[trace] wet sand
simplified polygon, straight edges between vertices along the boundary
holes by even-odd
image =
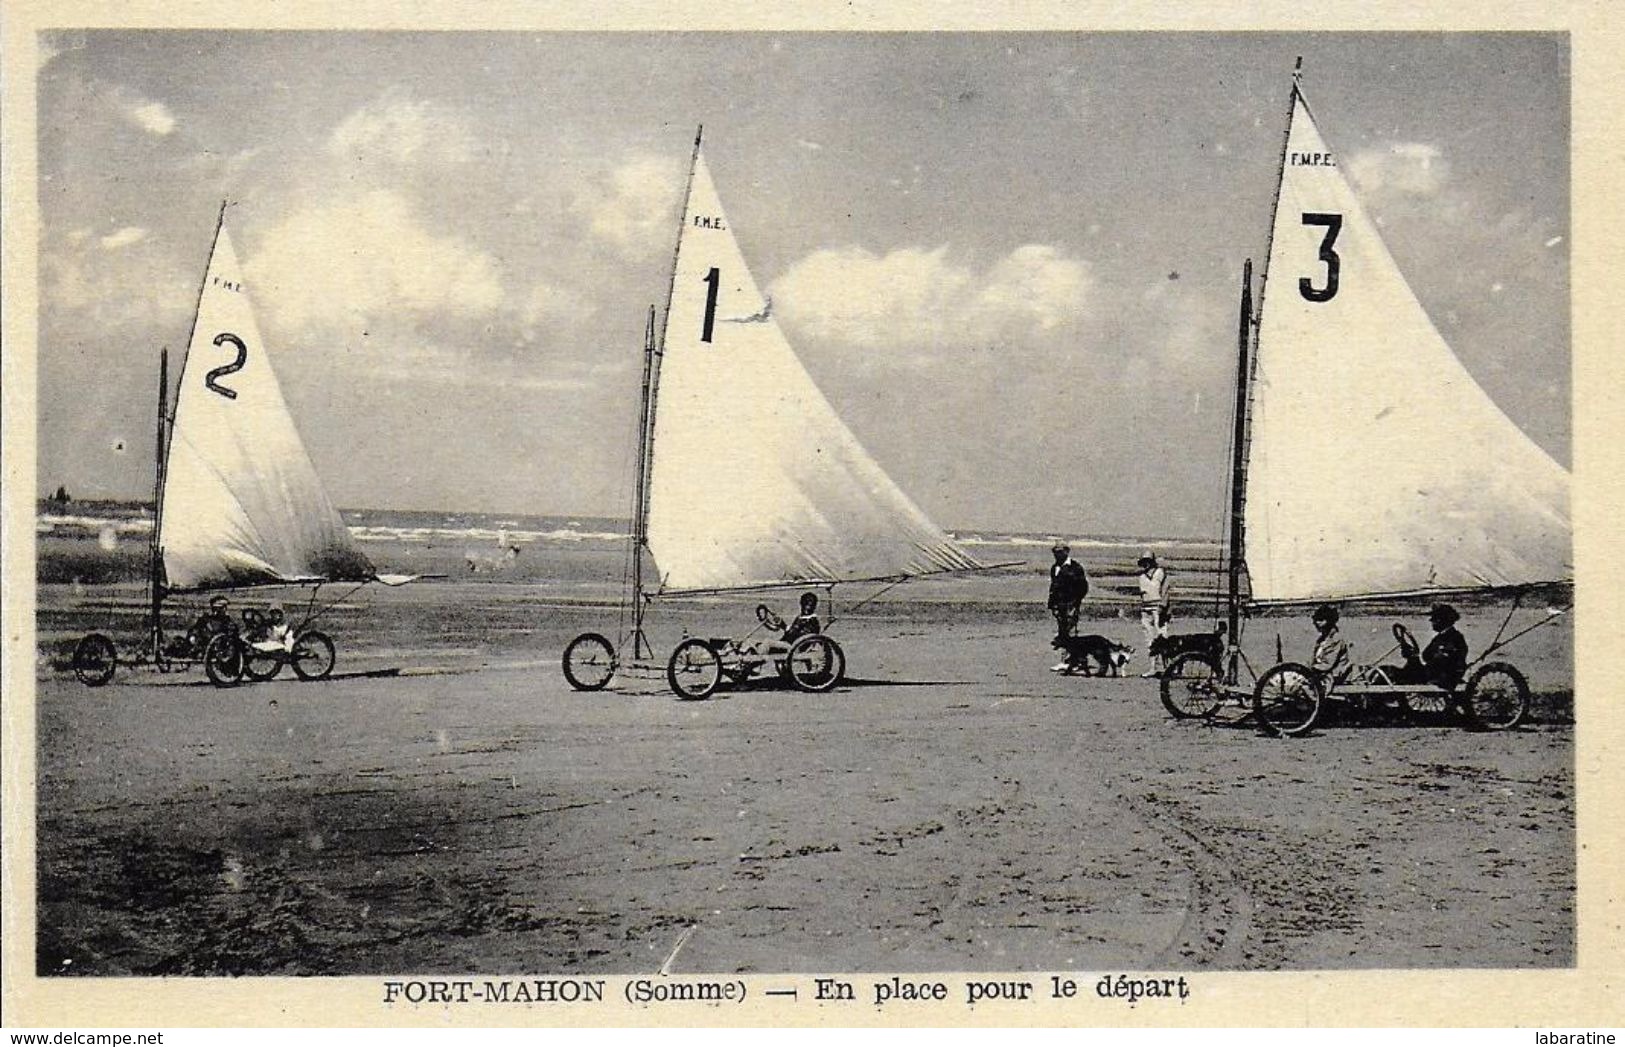
[[[41,974],[626,973],[766,972],[1570,966],[1575,960],[1574,763],[1567,628],[1542,630],[1509,652],[1538,692],[1534,722],[1509,733],[1472,733],[1442,721],[1373,716],[1333,720],[1305,739],[1268,739],[1230,715],[1212,724],[1169,719],[1150,680],[1065,677],[1050,672],[1045,620],[1030,609],[887,611],[839,623],[851,680],[830,694],[810,695],[760,684],[682,703],[653,678],[594,695],[570,691],[556,666],[564,640],[583,627],[615,624],[613,611],[497,603],[441,617],[433,639],[390,632],[451,592],[426,585],[397,604],[336,615],[341,657],[334,679],[213,689],[199,675],[125,671],[98,690],[43,668],[38,686],[39,970]],[[745,621],[737,607],[681,611],[654,631],[668,648],[683,626]],[[1301,644],[1295,623],[1254,623],[1253,639]],[[1106,618],[1088,627],[1137,643],[1132,622]],[[58,600],[58,624],[104,611]],[[1349,629],[1373,637],[1387,620]],[[1467,635],[1494,633],[1481,615]]]

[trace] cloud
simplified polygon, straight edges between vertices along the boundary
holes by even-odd
[[[130,118],[141,127],[151,133],[160,136],[166,136],[173,132],[177,122],[167,107],[158,102],[147,102],[129,110]]]
[[[930,251],[914,248],[898,249],[882,256],[857,247],[819,250],[797,262],[773,285],[773,296],[786,323],[815,338],[870,350],[901,347],[946,349],[982,347],[991,342],[1018,343],[1048,336],[1079,321],[1086,312],[1094,282],[1086,264],[1049,245],[1030,244],[1018,248],[981,270],[950,260],[946,246]]]
[[[100,238],[99,243],[104,250],[116,250],[140,242],[148,236],[148,229],[134,226],[127,226],[121,228],[113,233]]]
[[[671,158],[642,155],[630,158],[611,171],[602,182],[581,189],[590,215],[590,229],[593,234],[624,253],[641,256],[658,237],[672,235],[683,181],[680,169]]]
[[[474,141],[453,112],[427,102],[414,102],[399,91],[390,91],[373,103],[353,113],[338,124],[330,135],[327,144],[328,154],[362,164],[385,162],[399,164],[422,162],[461,163],[474,156]]]
[[[1449,182],[1451,171],[1449,163],[1437,147],[1423,143],[1392,143],[1385,147],[1366,149],[1355,153],[1347,164],[1351,179],[1362,193],[1372,197],[1390,196],[1433,197],[1439,195]]]
[[[499,266],[489,255],[453,235],[438,235],[425,228],[407,198],[392,190],[376,190],[349,201],[316,206],[294,212],[267,233],[245,266],[260,289],[256,301],[276,311],[280,320],[296,329],[309,330],[336,326],[353,331],[376,319],[404,319],[431,316],[465,320],[485,316],[500,308],[503,297]]]

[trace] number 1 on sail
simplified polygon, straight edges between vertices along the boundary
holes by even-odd
[[[712,267],[702,282],[708,285],[706,306],[702,326],[701,341],[708,343],[712,342],[720,276],[719,268]]]

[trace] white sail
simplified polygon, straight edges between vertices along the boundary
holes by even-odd
[[[181,590],[328,579],[373,579],[373,568],[353,544],[345,526],[323,490],[288,411],[262,339],[229,235],[223,227],[217,235],[200,299],[195,328],[180,376],[161,501],[159,541],[167,586]]]
[[[1313,122],[1307,106],[1295,96],[1260,320],[1246,490],[1245,555],[1255,601],[1290,601],[1447,589],[1509,586],[1572,579],[1569,474],[1531,440],[1498,408],[1456,358],[1415,298]]]
[[[797,359],[749,272],[702,156],[696,153],[689,203],[683,219],[660,369],[652,441],[647,533],[663,589],[722,589],[783,582],[828,581],[901,576],[981,566],[952,543],[887,476],[847,430]]]

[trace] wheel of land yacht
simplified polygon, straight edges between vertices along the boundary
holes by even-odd
[[[112,641],[105,634],[91,633],[82,638],[75,647],[72,660],[72,666],[76,677],[86,686],[97,687],[107,684],[113,677],[116,666],[116,650]]]
[[[333,641],[321,631],[311,630],[299,635],[295,640],[292,648],[291,657],[294,672],[303,681],[315,681],[325,679],[332,671],[336,662],[336,650]]]
[[[613,646],[607,638],[600,634],[588,632],[577,636],[566,646],[562,659],[562,672],[570,686],[577,691],[600,691],[609,684],[618,666]]]
[[[690,638],[681,642],[673,652],[667,666],[668,683],[675,694],[685,700],[702,700],[714,693],[722,677],[721,659],[715,649],[704,639]]]
[[[245,660],[242,647],[237,637],[229,634],[220,634],[210,639],[203,653],[203,665],[208,678],[216,687],[232,687],[237,685],[243,676]]]
[[[1434,688],[1425,690],[1407,691],[1401,695],[1399,701],[1406,711],[1415,714],[1436,715],[1448,711],[1450,696],[1441,690]]]
[[[785,663],[788,674],[796,687],[804,692],[821,693],[832,689],[843,679],[846,662],[844,652],[835,640],[820,634],[812,634],[797,640],[786,656]]]
[[[1319,717],[1323,698],[1319,683],[1312,670],[1298,663],[1284,663],[1273,667],[1260,678],[1254,694],[1254,712],[1261,729],[1278,736],[1299,736],[1312,729]]]
[[[1461,705],[1468,721],[1474,727],[1486,730],[1505,730],[1518,726],[1527,714],[1530,694],[1527,682],[1519,670],[1507,663],[1493,662],[1481,666],[1468,681],[1461,693]]]
[[[1168,712],[1176,719],[1204,718],[1212,716],[1221,706],[1224,696],[1219,688],[1220,678],[1218,666],[1203,654],[1188,652],[1175,658],[1162,675],[1160,681],[1160,698]]]
[[[257,682],[265,682],[275,678],[279,674],[285,660],[277,652],[258,651],[251,644],[244,649],[244,671],[248,678]]]

